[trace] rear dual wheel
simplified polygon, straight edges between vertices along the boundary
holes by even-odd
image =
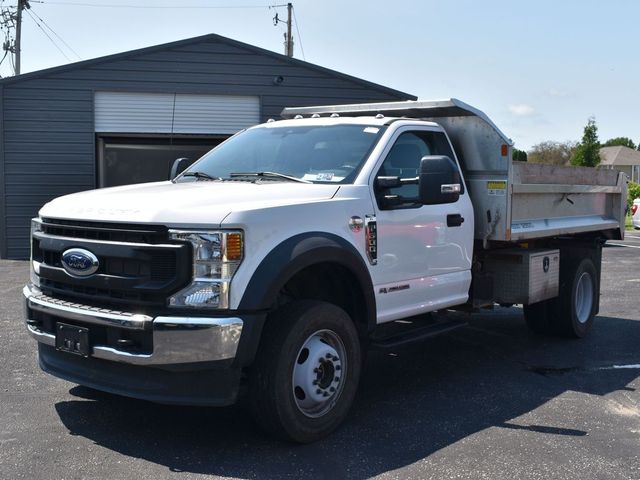
[[[554,334],[570,337],[581,338],[587,335],[592,327],[597,308],[599,295],[598,273],[593,261],[589,258],[570,260],[566,268],[561,268],[559,296],[555,298],[523,307],[525,320],[530,329],[536,333],[545,335]]]
[[[250,400],[254,418],[263,429],[279,438],[300,443],[313,442],[326,436],[339,426],[346,416],[355,396],[360,375],[361,357],[359,338],[352,320],[342,309],[329,303],[316,301],[296,301],[282,308],[269,317],[250,379]]]

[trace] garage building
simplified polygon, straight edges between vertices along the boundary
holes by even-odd
[[[166,179],[173,159],[180,157],[196,158],[240,129],[278,116],[284,106],[411,100],[414,96],[214,34],[203,36],[66,65],[0,80],[0,109],[2,121],[0,134],[0,257],[14,259],[27,258],[29,254],[29,221],[43,204],[57,196],[93,188]]]

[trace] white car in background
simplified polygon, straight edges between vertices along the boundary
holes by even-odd
[[[640,229],[640,198],[636,198],[633,203],[632,208],[632,224],[635,229]]]

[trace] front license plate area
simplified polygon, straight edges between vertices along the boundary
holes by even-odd
[[[56,349],[60,351],[66,352],[85,357],[89,357],[89,331],[87,328],[79,327],[62,323],[56,323]]]

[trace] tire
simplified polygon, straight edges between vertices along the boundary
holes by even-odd
[[[589,257],[581,260],[575,260],[570,264],[571,268],[564,272],[561,271],[561,286],[557,304],[556,320],[559,334],[563,336],[575,338],[583,338],[589,333],[593,325],[595,315],[599,301],[599,290],[598,273],[594,263]]]
[[[561,268],[559,296],[555,298],[524,306],[524,316],[526,324],[534,333],[542,335],[554,335],[575,338],[583,338],[588,334],[592,327],[598,303],[599,293],[598,274],[593,262],[589,257],[581,260],[567,260],[568,266]]]
[[[353,402],[358,385],[361,367],[361,352],[359,339],[355,326],[349,316],[340,308],[328,303],[316,301],[296,301],[280,309],[270,316],[264,331],[249,382],[249,400],[254,420],[267,432],[281,439],[299,443],[311,443],[327,436],[343,422]]]

